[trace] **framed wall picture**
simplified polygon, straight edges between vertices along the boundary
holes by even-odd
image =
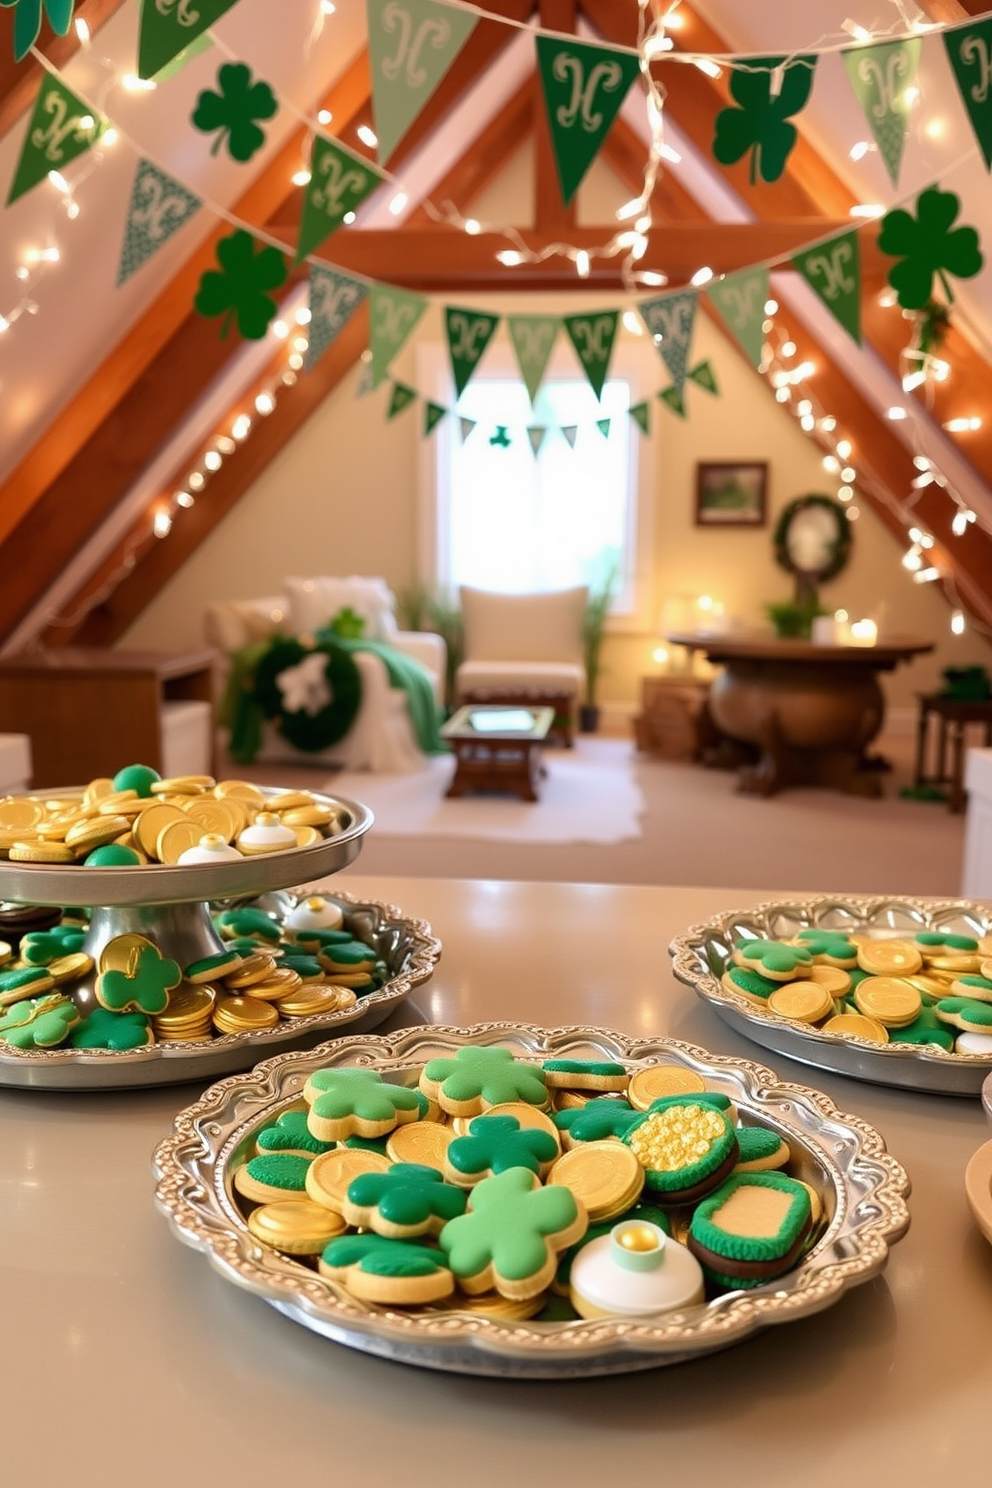
[[[698,526],[738,526],[759,527],[765,525],[768,462],[699,462],[697,468],[695,521]]]

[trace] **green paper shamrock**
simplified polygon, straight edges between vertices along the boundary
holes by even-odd
[[[452,1140],[447,1151],[447,1162],[461,1175],[467,1178],[476,1177],[489,1171],[495,1175],[513,1167],[524,1167],[535,1173],[558,1157],[558,1144],[550,1132],[533,1128],[522,1129],[516,1116],[479,1116],[470,1123],[469,1134]]]
[[[43,10],[47,16],[53,31],[63,37],[69,32],[75,0],[0,0],[0,6],[7,8],[15,7],[13,39],[15,61],[20,63],[37,40],[41,29]]]
[[[445,1268],[437,1252],[424,1246],[368,1233],[360,1235],[349,1235],[330,1241],[321,1258],[326,1265],[336,1270],[356,1266],[367,1274],[389,1277],[418,1277],[430,1275]]]
[[[256,1139],[256,1145],[260,1153],[288,1152],[303,1155],[316,1156],[334,1148],[335,1142],[321,1142],[310,1133],[307,1123],[307,1113],[303,1111],[291,1111],[280,1114],[275,1124],[260,1131]]]
[[[238,329],[245,339],[261,340],[278,310],[277,302],[266,291],[279,289],[287,279],[287,266],[283,255],[273,246],[260,246],[256,254],[254,237],[244,229],[238,229],[219,241],[215,251],[221,271],[208,270],[202,276],[193,307],[206,318],[224,315],[220,338],[226,338],[233,318],[237,320]]]
[[[717,115],[712,150],[715,159],[725,165],[735,164],[750,151],[750,183],[755,184],[758,175],[767,182],[774,182],[782,175],[788,156],[799,134],[787,117],[799,112],[809,99],[817,59],[813,55],[790,58],[778,57],[757,58],[731,72],[730,91],[736,103],[721,110]],[[781,81],[778,91],[774,93],[774,83]]]
[[[464,1213],[467,1203],[466,1191],[445,1183],[440,1172],[426,1165],[410,1163],[395,1163],[384,1173],[359,1174],[348,1186],[344,1211],[347,1221],[377,1230],[403,1230],[412,1234],[440,1228],[442,1224]]]
[[[792,976],[801,968],[809,966],[812,962],[812,956],[809,949],[772,940],[746,939],[738,942],[737,950],[745,965],[757,970]]]
[[[96,1006],[85,1021],[79,1024],[71,1033],[70,1042],[73,1047],[86,1049],[103,1048],[121,1051],[145,1046],[150,1042],[148,1022],[146,1016],[138,1012],[122,1013],[113,1012]]]
[[[599,1141],[614,1137],[622,1137],[641,1113],[635,1110],[624,1099],[604,1098],[589,1100],[583,1107],[560,1110],[554,1115],[553,1120],[558,1128],[568,1133],[571,1139],[576,1142]]]
[[[439,1242],[456,1277],[477,1278],[491,1270],[495,1278],[514,1282],[554,1275],[555,1249],[547,1237],[564,1236],[560,1250],[577,1238],[580,1211],[570,1190],[560,1185],[541,1186],[538,1179],[527,1169],[515,1168],[482,1181],[472,1191],[472,1211],[449,1222],[440,1233]]]
[[[438,1085],[444,1097],[451,1102],[463,1103],[479,1098],[488,1106],[517,1101],[543,1106],[547,1100],[546,1079],[542,1070],[515,1060],[511,1050],[499,1047],[491,1048],[475,1046],[459,1048],[455,1058],[438,1058],[426,1062],[420,1085],[429,1096]]]
[[[265,144],[265,134],[255,121],[272,118],[279,109],[271,87],[264,81],[252,82],[251,68],[241,63],[229,63],[220,67],[217,77],[220,92],[206,90],[200,94],[191,121],[200,132],[217,134],[211,152],[215,156],[226,137],[229,156],[240,162],[246,162]]]
[[[163,957],[155,945],[148,944],[131,952],[127,971],[111,970],[102,973],[97,982],[97,997],[102,1006],[114,1012],[138,1011],[154,1016],[164,1011],[168,1004],[168,992],[182,982],[182,971],[177,962]]]
[[[18,1003],[0,1019],[0,1040],[20,1049],[51,1048],[64,1042],[70,1031],[79,1021],[79,1014],[74,1004],[67,999],[57,995]]]
[[[905,309],[923,310],[930,302],[934,275],[938,277],[949,301],[953,303],[954,295],[947,274],[969,279],[979,273],[984,263],[977,231],[971,227],[951,228],[960,208],[960,200],[955,193],[932,187],[922,192],[917,199],[917,217],[900,208],[887,213],[883,219],[877,245],[885,254],[902,260],[888,271],[887,280],[896,292],[899,304]]]

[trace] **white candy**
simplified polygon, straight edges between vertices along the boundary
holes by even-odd
[[[313,896],[299,902],[286,917],[284,923],[287,928],[293,930],[339,929],[343,922],[343,913],[340,907],[319,896]]]
[[[992,1054],[992,1034],[987,1034],[972,1032],[961,1032],[957,1037],[955,1043],[955,1053],[968,1054],[988,1055]]]
[[[238,846],[249,852],[271,851],[296,846],[296,834],[292,829],[282,824],[274,813],[259,813],[253,825],[245,828],[237,838]]]
[[[624,1225],[584,1246],[572,1261],[570,1286],[572,1305],[581,1317],[623,1316],[642,1317],[678,1309],[704,1301],[704,1280],[701,1266],[687,1248],[665,1236],[658,1227],[631,1220],[630,1225],[655,1230],[658,1243],[657,1254],[650,1260],[637,1252],[625,1254],[614,1237]],[[653,1269],[641,1268],[653,1264]]]
[[[242,855],[219,834],[205,834],[200,840],[197,846],[186,849],[178,858],[178,865],[183,866],[219,863],[233,860],[242,861]]]

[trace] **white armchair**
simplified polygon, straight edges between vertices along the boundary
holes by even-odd
[[[442,637],[428,632],[402,632],[396,627],[393,596],[382,578],[320,576],[285,579],[284,594],[249,600],[212,602],[205,612],[206,641],[224,655],[217,694],[221,697],[229,668],[228,654],[274,635],[306,635],[323,628],[344,608],[351,608],[365,620],[364,638],[379,641],[420,663],[428,675],[436,701],[443,702],[447,651]],[[362,704],[353,726],[338,743],[323,751],[304,754],[294,748],[269,722],[265,724],[258,759],[268,762],[306,761],[393,774],[423,768],[424,759],[411,724],[405,691],[392,687],[380,656],[360,652],[353,657],[362,679]]]

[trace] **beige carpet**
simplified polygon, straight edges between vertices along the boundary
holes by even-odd
[[[629,752],[633,776],[645,799],[640,838],[610,844],[577,842],[556,844],[430,836],[391,836],[379,826],[373,828],[352,871],[369,874],[432,877],[721,886],[731,884],[750,890],[786,886],[798,893],[835,891],[953,896],[959,894],[965,818],[951,816],[945,806],[899,800],[896,789],[909,779],[912,741],[904,736],[879,741],[896,768],[885,780],[886,797],[873,802],[813,789],[788,791],[767,801],[736,794],[734,775],[691,765],[656,761]],[[231,766],[227,772],[263,781],[321,789],[327,782],[326,767]],[[607,932],[591,914],[590,927]]]

